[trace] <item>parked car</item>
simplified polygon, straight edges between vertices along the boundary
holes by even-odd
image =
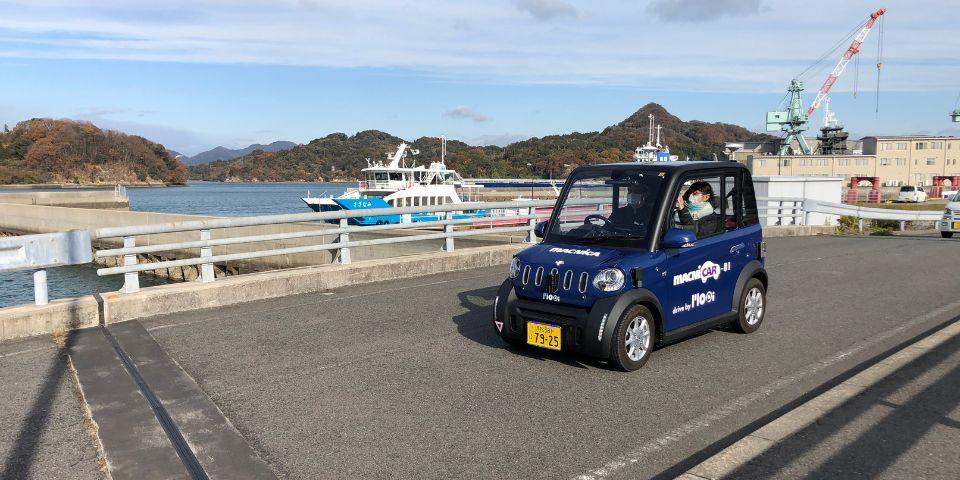
[[[941,198],[944,199],[948,199],[948,200],[956,196],[960,191],[956,190],[945,190],[941,192]]]
[[[534,231],[543,241],[518,253],[512,260],[508,278],[500,285],[494,305],[493,322],[497,333],[508,343],[521,347],[531,346],[564,352],[575,351],[608,361],[613,366],[630,372],[643,366],[655,347],[725,324],[746,334],[760,329],[766,310],[767,275],[764,265],[765,250],[751,175],[743,165],[730,162],[666,162],[597,165],[580,167],[571,173],[548,222],[540,222]]]
[[[912,202],[917,203],[927,201],[927,194],[922,187],[916,186],[908,186],[910,185],[901,187],[898,196],[898,202]]]
[[[942,219],[938,224],[938,228],[943,238],[950,238],[956,233],[960,233],[960,193],[957,193],[950,199],[945,208]]]

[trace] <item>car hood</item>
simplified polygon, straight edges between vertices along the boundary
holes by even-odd
[[[516,294],[520,297],[542,301],[586,307],[590,307],[597,298],[616,295],[621,292],[601,292],[592,286],[593,278],[599,270],[617,265],[625,256],[622,250],[600,247],[542,243],[526,249],[517,254],[521,269],[517,278],[513,280]],[[548,292],[549,275],[555,268],[557,272],[559,286],[555,292]],[[539,271],[540,282],[537,281]],[[580,287],[585,283],[585,288]]]

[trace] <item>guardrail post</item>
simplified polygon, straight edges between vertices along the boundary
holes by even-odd
[[[532,218],[528,220],[529,228],[526,241],[528,243],[536,243],[535,229],[537,222],[537,218]]]
[[[349,241],[349,232],[342,232],[339,236],[339,241],[342,245],[339,249],[340,264],[347,264],[351,263],[350,250],[346,245]],[[343,218],[339,220],[339,227],[343,229],[349,227],[349,222],[347,218]]]
[[[124,284],[122,289],[123,293],[135,293],[139,291],[139,281],[138,272],[124,273]],[[131,266],[137,264],[137,257],[134,253],[133,255],[125,255],[123,259],[124,266]],[[136,246],[135,241],[135,237],[131,236],[127,236],[123,238],[123,248],[131,248]]]
[[[861,234],[863,231],[863,224],[864,226],[863,218],[858,218],[858,230]]]
[[[448,252],[454,251],[455,247],[454,242],[454,237],[451,235],[454,231],[454,226],[451,224],[445,224],[444,227],[445,239],[445,243],[444,250]],[[445,213],[446,220],[451,221],[453,220],[453,211]]]
[[[201,264],[200,279],[201,283],[207,283],[215,281],[215,273],[212,263]],[[200,252],[200,257],[203,258],[212,256],[212,248],[208,246],[206,247],[201,247]],[[211,235],[210,230],[200,230],[200,241],[206,241],[211,239]]]
[[[905,231],[905,221],[900,221],[899,224],[899,229],[901,232]]]
[[[34,283],[35,305],[44,305],[48,304],[48,292],[47,273],[45,269],[34,271]]]

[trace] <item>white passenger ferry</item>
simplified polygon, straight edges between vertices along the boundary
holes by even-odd
[[[636,148],[635,153],[633,157],[636,162],[645,162],[674,161],[678,160],[678,156],[670,154],[669,147],[661,143],[660,138],[661,125],[655,125],[655,118],[653,114],[649,114],[648,140],[646,144]],[[656,137],[654,141],[654,129],[656,132]]]
[[[387,161],[367,161],[369,166],[361,171],[365,178],[359,181],[357,189],[349,189],[340,197],[306,197],[301,200],[316,212],[373,208],[410,207],[454,204],[475,201],[477,192],[482,186],[465,182],[455,170],[448,169],[445,164],[446,145],[444,140],[440,161],[430,163],[429,167],[415,164],[411,157],[420,153],[402,142],[393,154],[387,154]],[[400,216],[382,216],[370,219],[357,219],[354,224],[400,223]],[[423,221],[437,219],[436,214],[414,214],[409,221]],[[466,214],[459,212],[456,216],[477,215],[477,212]]]

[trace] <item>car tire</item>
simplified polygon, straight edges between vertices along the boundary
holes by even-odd
[[[648,361],[656,339],[656,326],[654,317],[649,309],[642,305],[635,305],[625,312],[615,327],[609,360],[611,365],[624,371],[634,371],[640,368]]]
[[[754,277],[749,280],[746,284],[741,295],[738,311],[738,319],[733,322],[734,329],[741,333],[749,334],[754,332],[760,328],[766,309],[766,292],[763,283],[758,279]]]
[[[942,238],[952,238],[953,234],[953,232],[940,232]]]

